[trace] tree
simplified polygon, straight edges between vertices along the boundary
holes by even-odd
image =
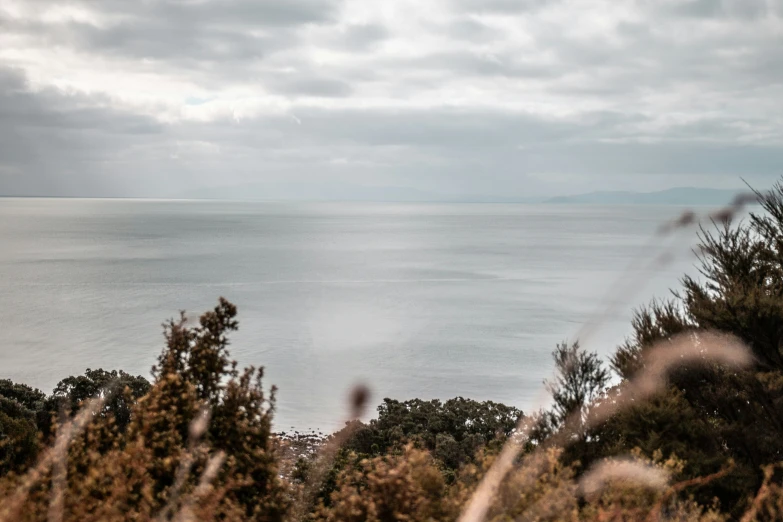
[[[59,382],[55,388],[49,402],[50,413],[56,414],[58,409],[62,408],[70,411],[76,411],[79,405],[92,398],[103,397],[106,401],[101,415],[111,415],[119,428],[124,429],[130,421],[132,409],[136,401],[147,393],[151,386],[148,380],[141,376],[133,376],[121,370],[108,371],[101,369],[92,370],[88,368],[84,375],[67,377]]]
[[[25,418],[29,418],[31,414],[36,426],[36,430],[40,430],[48,427],[51,423],[51,415],[48,408],[49,404],[47,397],[43,392],[27,385],[13,382],[7,379],[0,379],[0,397],[18,403],[23,409]],[[8,405],[8,412],[12,408]]]
[[[15,399],[0,395],[0,476],[12,471],[19,471],[32,463],[39,451],[39,445],[35,411],[28,408],[29,402],[27,405]]]
[[[41,391],[24,384],[15,383],[7,379],[0,379],[0,396],[14,400],[27,409],[33,411],[41,409],[47,396]]]
[[[288,506],[285,487],[279,477],[271,427],[275,399],[273,391],[267,398],[262,386],[263,370],[250,367],[240,371],[228,352],[229,334],[238,329],[237,307],[222,297],[217,306],[200,317],[198,325],[190,325],[182,315],[180,322],[171,321],[165,325],[166,347],[161,354],[153,371],[155,382],[145,403],[138,408],[138,420],[130,426],[130,435],[145,440],[167,433],[168,440],[159,447],[161,454],[174,455],[181,453],[192,438],[191,426],[199,412],[207,410],[210,418],[202,438],[211,452],[225,452],[224,470],[218,481],[224,488],[222,509],[234,509],[240,519],[269,521],[282,520]],[[174,483],[176,467],[169,466],[158,471],[159,483],[164,488]]]
[[[657,344],[670,340],[675,336],[692,329],[694,326],[685,315],[679,302],[675,300],[662,301],[654,300],[648,305],[635,310],[632,319],[633,336],[621,345],[610,358],[610,367],[618,376],[625,380],[631,379],[644,364],[644,352],[649,348]]]
[[[478,449],[487,444],[503,440],[512,433],[523,414],[519,409],[490,401],[481,402],[459,397],[443,402],[436,400],[426,401],[418,399],[399,401],[386,398],[378,408],[378,418],[372,420],[365,426],[357,430],[345,446],[361,455],[376,456],[385,454],[392,448],[401,448],[407,443],[412,441],[424,448],[434,452],[435,456],[446,469],[455,470],[464,463],[473,460]]]
[[[271,429],[274,394],[266,395],[262,387],[262,371],[251,367],[239,371],[227,352],[229,333],[237,329],[236,307],[222,298],[216,308],[202,315],[197,325],[183,320],[165,324],[166,345],[161,354],[152,385],[118,371],[88,370],[84,376],[65,378],[56,388],[54,398],[72,405],[74,414],[85,400],[99,394],[108,397],[107,409],[91,417],[85,430],[70,441],[66,463],[67,520],[169,519],[179,511],[178,519],[282,522],[290,501],[287,488],[279,476],[276,449]],[[25,430],[35,426],[18,402],[3,398],[0,404],[0,424],[14,428],[15,441],[27,440]],[[33,488],[15,520],[45,520],[51,492],[44,486]],[[12,491],[18,486],[13,476],[0,479],[0,493]],[[114,404],[113,386],[125,384],[125,394]],[[15,394],[41,399],[24,388],[13,388]],[[3,416],[14,407],[11,424]],[[125,426],[118,425],[117,418],[128,420]]]
[[[610,378],[609,371],[605,369],[597,354],[593,352],[588,353],[580,347],[578,341],[571,344],[564,342],[558,344],[552,355],[555,362],[555,376],[553,381],[545,381],[545,385],[552,396],[554,401],[553,408],[554,419],[556,423],[561,425],[573,416],[578,416],[580,421],[589,405],[602,395]]]
[[[621,378],[630,380],[643,365],[646,353],[657,343],[664,343],[674,335],[688,331],[715,330],[732,334],[745,342],[752,352],[755,362],[748,370],[729,369],[706,360],[701,365],[678,368],[668,375],[670,388],[661,398],[633,408],[592,433],[592,447],[586,454],[605,454],[609,447],[629,449],[635,445],[649,449],[655,446],[681,452],[690,465],[685,472],[693,477],[730,457],[737,464],[730,476],[717,481],[704,490],[718,495],[724,508],[736,516],[762,482],[761,467],[783,458],[783,347],[783,185],[779,182],[768,194],[758,194],[764,213],[752,212],[747,222],[732,222],[730,210],[710,228],[700,227],[697,250],[699,277],[685,276],[672,301],[652,303],[634,314],[634,334],[612,357],[612,367]],[[696,447],[676,449],[673,441],[692,441]]]

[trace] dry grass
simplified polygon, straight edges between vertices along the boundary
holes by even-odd
[[[650,351],[648,368],[633,382],[628,384],[610,400],[601,402],[597,407],[591,409],[590,423],[598,424],[621,409],[647,397],[664,388],[666,375],[674,366],[709,360],[730,365],[743,366],[751,362],[751,354],[737,339],[717,333],[700,333],[700,340],[684,335],[672,343],[663,343]],[[661,248],[660,238],[670,235],[698,224],[706,220],[728,222],[742,211],[746,205],[760,199],[757,193],[738,194],[729,207],[712,212],[701,218],[691,211],[685,211],[681,216],[659,228],[656,234],[610,288],[604,300],[598,304],[596,314],[585,323],[576,336],[580,340],[584,341],[633,294],[640,277],[646,273],[660,270],[671,257],[671,251]],[[520,420],[516,436],[508,440],[496,462],[487,474],[460,517],[460,522],[483,522],[492,499],[507,474],[512,468],[525,440],[529,437],[536,424],[533,419],[525,418]],[[568,428],[583,424],[580,411],[566,422]],[[560,431],[559,443],[567,443],[571,429]],[[650,255],[657,250],[658,255]]]
[[[720,333],[700,332],[697,334],[685,334],[654,347],[647,353],[647,362],[636,379],[623,384],[608,398],[592,406],[584,419],[582,410],[575,412],[566,422],[564,428],[550,438],[548,445],[568,446],[575,429],[587,429],[600,424],[623,409],[631,406],[666,388],[666,375],[673,369],[682,365],[714,363],[735,367],[747,366],[752,360],[750,353],[738,339]],[[460,518],[460,522],[482,522],[501,483],[515,464],[524,442],[534,427],[534,419],[524,419],[517,435],[508,440],[498,458],[488,472]],[[522,461],[523,468],[529,462],[535,462],[535,456],[544,449],[540,448]]]
[[[588,497],[593,497],[613,482],[627,482],[653,489],[664,491],[671,477],[665,470],[628,458],[615,458],[613,459],[606,459],[593,466],[579,481],[580,490]]]

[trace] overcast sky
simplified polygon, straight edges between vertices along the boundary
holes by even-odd
[[[539,196],[607,189],[655,190],[675,186],[741,187],[740,177],[765,187],[783,173],[783,0],[0,0],[0,193],[15,195],[145,196],[168,197],[233,187],[241,193],[270,197],[322,193],[331,196],[386,193],[408,197]]]

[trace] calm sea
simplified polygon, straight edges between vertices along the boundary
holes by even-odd
[[[591,207],[547,205],[303,204],[41,199],[0,199],[0,375],[50,391],[60,378],[92,368],[119,369],[147,375],[162,346],[161,323],[183,309],[195,313],[211,308],[222,295],[239,305],[241,326],[233,340],[232,355],[243,363],[266,366],[266,383],[279,386],[276,429],[334,428],[341,423],[347,391],[356,383],[368,383],[376,403],[383,398],[447,398],[458,396],[499,401],[530,409],[541,399],[541,383],[551,370],[550,353],[558,341],[575,336],[584,322],[606,305],[606,293],[631,263],[644,265],[665,247],[649,242],[658,224],[682,211],[675,207]],[[586,342],[588,347],[606,355],[629,333],[630,309],[654,296],[664,296],[685,271],[693,271],[689,248],[694,236],[692,231],[671,242],[674,259],[666,267],[632,273],[632,284],[613,294],[618,305]]]

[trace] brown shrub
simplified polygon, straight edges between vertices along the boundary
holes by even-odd
[[[22,498],[20,508],[4,514],[6,520],[118,521],[123,520],[282,520],[290,502],[287,487],[279,477],[271,429],[271,413],[275,397],[266,398],[261,385],[262,372],[251,368],[240,372],[228,357],[228,333],[237,329],[235,306],[222,299],[217,307],[202,316],[198,325],[189,326],[184,319],[166,324],[165,331],[167,344],[154,371],[155,381],[148,393],[133,406],[127,428],[120,431],[112,415],[93,415],[84,433],[68,436],[63,454],[64,468],[53,474],[51,468],[56,459],[40,463],[44,472],[28,492],[19,490],[26,480],[24,476],[8,475],[0,483],[0,499]],[[209,411],[212,420],[205,425],[203,411]]]

